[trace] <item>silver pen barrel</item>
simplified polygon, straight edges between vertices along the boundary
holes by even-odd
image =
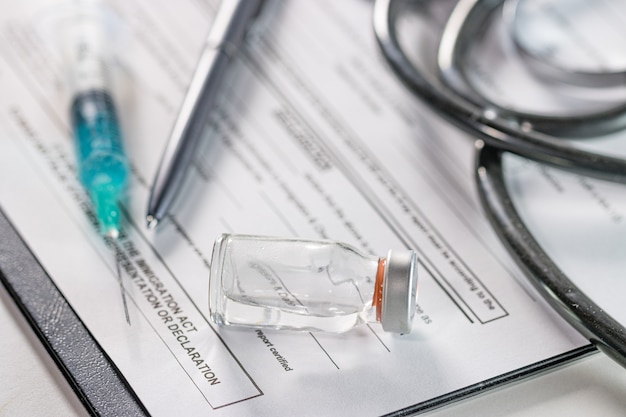
[[[232,57],[243,40],[251,21],[259,12],[263,0],[224,0],[221,4],[205,43],[204,47],[168,141],[153,183],[149,199],[146,219],[148,228],[153,228],[164,218],[181,188],[193,155],[206,124],[206,118],[217,100],[223,78]]]

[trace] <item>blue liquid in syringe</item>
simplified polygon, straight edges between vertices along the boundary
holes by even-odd
[[[120,214],[119,205],[124,195],[128,172],[128,164],[122,148],[120,130],[113,102],[109,94],[102,90],[90,90],[76,94],[71,109],[71,116],[78,162],[79,179],[87,191],[94,205],[101,229],[104,234],[115,238],[119,234],[120,224]]]

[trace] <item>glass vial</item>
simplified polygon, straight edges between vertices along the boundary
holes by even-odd
[[[380,322],[384,331],[409,334],[415,309],[417,290],[417,256],[412,250],[390,251],[385,258],[366,256],[351,246],[339,242],[224,234],[214,243],[209,281],[209,308],[211,321],[219,325],[236,325],[260,328],[286,329],[309,331],[344,332],[366,322]]]

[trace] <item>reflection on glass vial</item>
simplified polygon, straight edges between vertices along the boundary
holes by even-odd
[[[237,325],[253,327],[312,331],[345,332],[360,324],[379,321],[386,332],[409,333],[415,309],[417,288],[416,255],[414,251],[390,251],[386,259],[364,255],[351,246],[339,242],[224,234],[216,240],[213,250],[209,283],[209,308],[211,320],[219,325]]]

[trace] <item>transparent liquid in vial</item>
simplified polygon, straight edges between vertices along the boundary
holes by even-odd
[[[222,235],[214,246],[210,280],[210,301],[209,306],[211,319],[219,324],[311,331],[343,332],[363,323],[376,321],[372,305],[378,258],[365,256],[350,246],[335,242],[228,235]]]

